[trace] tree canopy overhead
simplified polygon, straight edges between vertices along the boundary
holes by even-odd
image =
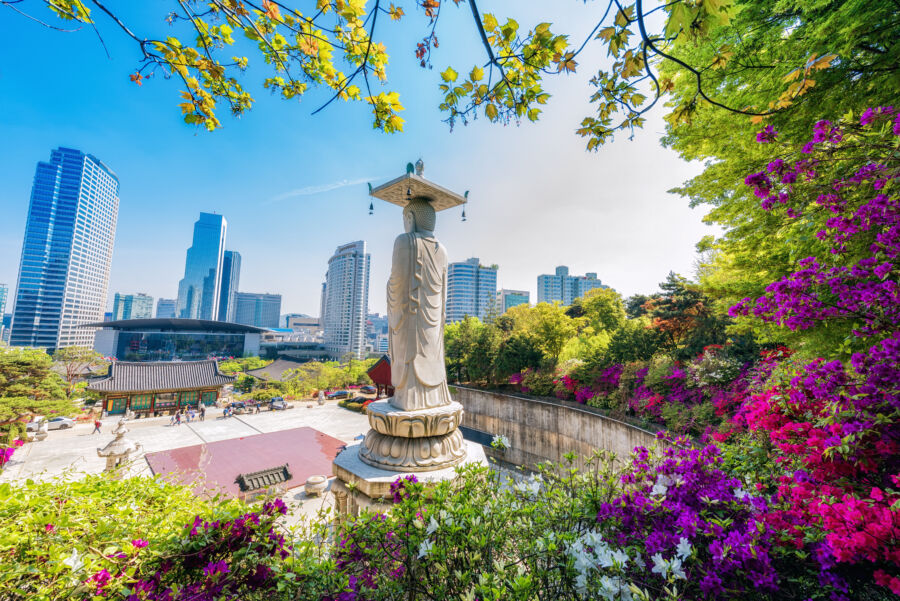
[[[337,99],[367,103],[372,109],[374,126],[388,133],[403,130],[401,93],[388,87],[388,56],[382,36],[389,35],[390,22],[414,16],[422,19],[423,37],[409,42],[410,51],[424,68],[440,61],[440,108],[451,126],[480,117],[502,123],[537,120],[550,95],[544,88],[544,78],[590,69],[594,113],[583,119],[577,131],[593,150],[620,131],[643,126],[645,113],[665,95],[673,94],[668,119],[674,128],[707,109],[759,119],[791,111],[811,100],[839,95],[847,76],[854,76],[862,87],[895,75],[896,4],[890,3],[789,0],[685,0],[626,3],[616,0],[583,6],[585,21],[594,25],[586,38],[559,31],[548,21],[525,25],[517,18],[483,11],[476,0],[412,0],[403,3],[378,0],[318,0],[306,3],[271,0],[173,0],[155,28],[129,23],[101,0],[42,0],[58,19],[53,21],[14,0],[0,0],[0,4],[47,26],[63,30],[74,22],[89,26],[100,36],[123,35],[133,39],[140,55],[130,80],[140,86],[149,78],[173,78],[179,83],[184,121],[213,130],[221,126],[221,106],[238,116],[251,108],[254,99],[240,75],[252,63],[263,62],[267,72],[261,84],[286,99],[299,99],[311,88],[329,89],[331,96],[317,112]],[[449,7],[471,12],[472,25],[483,45],[484,60],[471,66],[454,65],[454,57],[438,55],[438,37],[455,35],[440,28],[441,12]],[[603,64],[588,64],[583,51],[596,45],[607,51]]]

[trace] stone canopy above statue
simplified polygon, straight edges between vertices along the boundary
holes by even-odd
[[[467,200],[465,196],[458,194],[427,180],[423,177],[414,173],[408,173],[376,187],[370,187],[370,196],[404,207],[414,198],[424,198],[430,201],[435,211],[440,211],[465,204]]]

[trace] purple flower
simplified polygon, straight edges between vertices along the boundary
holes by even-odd
[[[204,567],[203,570],[204,575],[210,578],[214,577],[218,574],[225,574],[230,571],[226,561],[225,560],[221,560],[216,562],[211,562]]]
[[[758,132],[756,138],[757,142],[762,143],[767,143],[772,142],[776,139],[779,134],[775,130],[773,126],[770,125],[765,127],[762,131]]]
[[[135,539],[131,541],[131,543],[135,548],[142,548],[147,547],[149,543],[146,540],[142,539]]]

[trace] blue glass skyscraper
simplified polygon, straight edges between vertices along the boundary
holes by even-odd
[[[223,259],[222,279],[220,297],[218,308],[218,321],[235,322],[236,300],[236,296],[239,286],[241,263],[241,254],[235,251],[225,251]]]
[[[10,338],[10,345],[40,347],[52,349],[74,346],[93,346],[94,331],[80,325],[102,320],[107,297],[109,276],[117,220],[119,183],[116,175],[97,158],[74,149],[60,147],[52,151],[50,161],[37,164],[26,224]]]
[[[179,282],[176,315],[180,318],[216,320],[218,316],[224,250],[227,222],[223,216],[209,213],[202,213],[194,226],[192,246],[187,250],[184,278]]]

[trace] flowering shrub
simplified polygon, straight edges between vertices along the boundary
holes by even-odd
[[[819,359],[792,368],[781,356],[782,365],[769,370],[769,383],[745,397],[731,419],[732,434],[746,428],[749,435],[737,434],[738,453],[768,456],[775,479],[760,479],[756,487],[772,496],[764,519],[787,563],[811,556],[815,559],[820,590],[812,593],[813,598],[850,599],[874,593],[872,584],[900,595],[900,493],[898,489],[900,434],[900,291],[896,280],[900,241],[900,202],[896,181],[900,166],[896,151],[900,120],[892,106],[865,110],[858,124],[821,121],[814,126],[813,137],[796,160],[777,159],[746,179],[768,212],[783,209],[789,219],[802,219],[810,198],[828,216],[816,236],[825,244],[822,256],[811,256],[799,261],[800,269],[771,284],[762,298],[744,300],[730,310],[733,315],[752,315],[795,331],[817,329],[847,332],[841,348],[849,355],[849,363]],[[763,366],[778,359],[764,356]]]
[[[0,470],[10,461],[16,450],[25,443],[20,439],[17,438],[13,440],[11,445],[7,447],[0,447]]]
[[[318,542],[324,534],[324,523],[317,530],[286,533],[278,523],[287,508],[278,500],[251,507],[237,501],[207,500],[195,496],[190,488],[168,484],[156,478],[131,478],[116,480],[105,475],[89,475],[78,481],[27,482],[20,485],[0,484],[0,573],[4,600],[43,600],[103,598],[125,600],[269,599],[275,591],[292,595],[301,583],[310,593],[309,599],[320,599],[324,590],[335,590],[332,564]]]
[[[628,576],[632,582],[651,590],[677,583],[684,598],[724,598],[751,592],[772,592],[778,589],[778,579],[769,556],[769,537],[760,520],[766,505],[763,500],[744,491],[740,480],[730,477],[720,469],[721,459],[719,451],[714,445],[701,449],[687,448],[682,440],[655,457],[645,448],[635,449],[630,469],[621,477],[626,491],[600,507],[597,516],[601,529],[611,533],[610,542],[627,553],[631,560]]]
[[[797,331],[826,327],[833,332],[837,328],[859,337],[883,337],[894,330],[900,321],[900,290],[898,262],[900,255],[900,197],[898,185],[900,157],[897,153],[900,115],[892,106],[866,110],[857,123],[849,122],[834,124],[824,119],[815,124],[812,138],[795,159],[776,158],[762,171],[747,176],[745,182],[761,200],[761,208],[771,212],[782,212],[790,220],[806,220],[823,246],[820,256],[809,256],[799,261],[798,269],[768,286],[765,295],[754,300],[747,297],[729,310],[732,316],[753,316]],[[851,334],[845,344],[851,350],[861,350],[865,345],[855,344]]]

